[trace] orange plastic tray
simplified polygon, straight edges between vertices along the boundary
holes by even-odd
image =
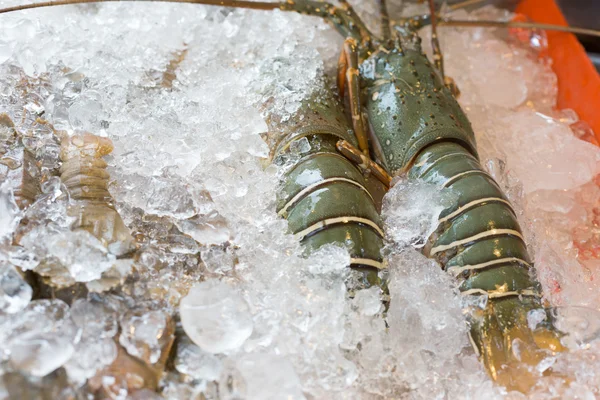
[[[582,121],[586,121],[593,129],[597,140],[600,141],[600,76],[582,46],[573,34],[553,31],[547,31],[548,45],[548,52],[553,61],[552,67],[558,78],[558,98],[557,105],[559,109],[569,108],[576,111]],[[517,13],[523,14],[533,21],[537,22],[567,26],[567,22],[561,11],[554,0],[522,0],[516,9]]]

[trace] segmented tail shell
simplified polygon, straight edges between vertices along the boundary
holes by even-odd
[[[20,187],[14,193],[16,202],[22,210],[32,204],[41,192],[39,183],[40,181],[40,169],[34,154],[28,148],[23,148],[23,155],[22,178]]]
[[[369,270],[369,282],[375,270],[383,268],[381,252],[383,245],[382,223],[379,216],[381,200],[385,190],[380,182],[365,178],[358,168],[339,153],[335,145],[338,140],[343,139],[356,145],[356,140],[348,125],[341,106],[328,91],[320,91],[304,102],[298,112],[289,120],[281,121],[274,118],[268,119],[270,130],[266,138],[274,158],[284,157],[294,160],[285,174],[278,195],[278,214],[288,220],[290,231],[294,233],[310,253],[327,244],[344,245],[350,252],[352,266]],[[308,142],[310,149],[294,151],[294,144],[302,140]]]
[[[440,216],[438,229],[425,248],[425,254],[438,260],[444,268],[461,279],[460,290],[465,294],[482,294],[494,298],[526,296],[540,296],[537,284],[530,275],[531,263],[515,212],[495,180],[481,167],[479,160],[460,145],[452,142],[441,142],[425,149],[417,158],[409,173],[411,177],[439,185],[444,188],[448,188],[458,195],[458,201],[454,206],[445,210]]]
[[[114,206],[108,187],[110,176],[106,170],[107,164],[102,158],[111,153],[113,149],[112,140],[87,133],[69,137],[65,136],[61,142],[60,157],[63,163],[60,169],[60,177],[67,189],[72,202],[69,208],[69,214],[77,218],[72,228],[85,229],[105,244],[113,254],[122,255],[135,249],[134,240]]]

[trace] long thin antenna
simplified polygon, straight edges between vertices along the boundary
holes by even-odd
[[[473,5],[487,2],[489,0],[466,0],[459,3],[457,3],[447,6],[448,10],[452,11],[466,7]]]
[[[56,0],[54,1],[46,1],[37,3],[21,5],[0,9],[0,14],[16,11],[39,8],[63,5],[94,3],[107,2],[158,2],[181,3],[186,3],[233,7],[263,10],[271,10],[284,8],[287,3],[271,2],[260,2],[237,0]]]
[[[443,57],[437,34],[437,22],[438,16],[437,16],[435,7],[434,0],[429,0],[430,17],[431,25],[431,41],[434,64],[440,73],[444,80],[444,70]]]
[[[335,7],[331,4],[323,1],[307,0],[287,0],[279,2],[272,2],[237,0],[55,0],[15,6],[0,9],[0,14],[16,11],[54,6],[80,4],[112,2],[156,2],[196,4],[260,10],[272,10],[279,9],[283,11],[300,13],[321,18],[327,21],[345,37],[352,37],[367,42],[371,40],[372,35],[350,4],[345,0],[339,0],[341,7]]]
[[[530,22],[504,21],[480,20],[457,20],[439,19],[438,26],[476,27],[490,27],[513,28],[536,29],[548,30],[565,32],[583,35],[587,35],[596,37],[600,37],[600,31],[592,29],[556,25]]]
[[[346,10],[349,16],[354,22],[357,26],[360,32],[363,41],[369,41],[372,35],[367,27],[362,20],[358,15],[350,3],[346,0],[338,0],[341,8]],[[294,0],[288,0],[289,3],[294,4]]]
[[[268,2],[236,0],[55,0],[29,4],[20,5],[0,9],[0,14],[23,10],[65,5],[96,3],[111,2],[158,2],[179,3],[198,4],[262,10],[269,10],[280,9],[286,11],[297,11],[294,7],[295,2],[291,0],[284,2]],[[591,36],[600,37],[600,31],[592,29],[580,28],[547,24],[510,21],[501,21],[479,20],[475,21],[465,20],[450,20],[442,18],[437,21],[437,26],[483,27],[481,26],[494,27],[511,27],[518,28],[551,30]],[[480,0],[468,0],[479,2]]]
[[[391,37],[390,23],[389,14],[387,9],[386,0],[377,0],[379,8],[380,20],[383,40],[389,40]]]

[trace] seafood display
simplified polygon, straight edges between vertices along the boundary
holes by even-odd
[[[553,237],[527,208],[546,193],[525,185],[527,176],[509,174],[483,116],[492,109],[498,137],[511,135],[510,123],[497,115],[524,116],[543,133],[546,124],[571,136],[581,160],[597,158],[598,150],[571,135],[586,129],[571,113],[554,113],[534,73],[520,77],[526,93],[475,102],[479,87],[455,69],[457,44],[441,58],[445,35],[427,10],[403,12],[408,18],[390,18],[386,9],[343,3],[337,6],[301,1],[282,4],[234,2],[229,6],[294,11],[328,19],[345,42],[319,21],[290,13],[235,11],[199,6],[148,5],[146,15],[134,17],[137,5],[102,5],[75,9],[67,24],[53,28],[65,14],[50,8],[42,28],[6,13],[5,38],[15,38],[2,71],[8,88],[31,74],[45,83],[29,85],[34,101],[6,88],[1,91],[2,183],[0,195],[7,222],[0,238],[3,321],[3,396],[24,398],[94,396],[100,398],[331,398],[343,393],[356,398],[503,397],[512,390],[542,394],[551,389],[566,395],[593,392],[595,374],[574,378],[578,367],[594,371],[596,329],[590,319],[584,333],[551,306],[590,306],[596,289],[591,282],[585,302],[572,294],[594,279],[558,273],[548,255],[560,254],[556,243],[573,243],[566,227]],[[593,237],[580,234],[593,210],[594,161],[571,162],[581,173],[567,172],[578,183],[567,189],[560,179],[551,183],[586,211],[578,214],[578,246],[592,245]],[[548,67],[531,59],[536,50],[505,37],[502,29],[471,34],[468,28],[458,34],[490,44],[481,57],[509,52],[542,77],[549,77]],[[60,56],[31,50],[49,43],[30,40],[41,29],[39,38],[66,35]],[[503,13],[490,8],[471,14],[502,19]],[[127,9],[127,26],[114,26],[114,16]],[[81,29],[97,33],[83,49]],[[550,200],[539,212],[549,221],[548,210],[556,206]],[[384,21],[380,38],[369,26]],[[424,30],[433,22],[432,48]],[[91,27],[79,27],[79,18],[91,18]],[[472,15],[455,9],[457,21]],[[337,89],[323,75],[337,76]],[[496,383],[487,379],[478,357]],[[540,239],[554,248],[539,248]]]

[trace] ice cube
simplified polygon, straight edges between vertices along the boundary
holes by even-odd
[[[292,400],[306,399],[302,392],[300,381],[290,362],[280,356],[269,354],[247,354],[226,367],[220,380],[220,392],[223,399],[230,400],[240,398],[251,400],[265,400],[285,398]]]
[[[46,238],[48,251],[47,256],[54,256],[64,266],[68,269],[71,275],[76,281],[83,282],[88,282],[100,278],[103,272],[108,270],[112,266],[116,259],[115,255],[110,254],[104,245],[96,238],[88,232],[84,230],[78,230],[74,231],[66,231],[54,234]]]
[[[169,317],[164,311],[152,311],[142,309],[127,311],[120,319],[121,333],[119,337],[119,343],[126,349],[128,353],[150,364],[156,363],[161,357],[165,340],[171,340],[165,336],[171,336],[169,328]]]
[[[233,288],[222,282],[207,281],[195,285],[181,302],[180,309],[182,324],[185,331],[194,343],[198,345],[202,350],[213,354],[233,351],[239,348],[251,334],[253,329],[252,319],[246,302]]]
[[[220,376],[222,368],[222,363],[220,359],[214,355],[203,351],[197,346],[184,336],[177,346],[177,355],[175,361],[175,368],[182,373],[190,376],[195,379],[210,380],[208,381],[216,380]]]
[[[9,364],[14,368],[24,373],[39,377],[45,376],[61,366],[70,359],[80,338],[80,331],[70,318],[69,306],[61,300],[34,300],[24,310],[3,321],[2,338],[4,344],[4,354],[9,360]]]
[[[20,210],[15,200],[13,191],[11,189],[8,181],[3,181],[0,185],[0,242],[9,241],[20,220]]]
[[[32,297],[32,289],[15,268],[8,263],[0,260],[0,310],[10,314],[19,312],[25,308],[29,303]]]
[[[363,315],[367,316],[371,316],[375,315],[380,312],[383,306],[381,294],[381,290],[378,286],[373,286],[373,287],[366,289],[358,291],[355,296],[353,302],[356,306],[359,312]]]
[[[431,234],[437,229],[439,216],[442,211],[451,205],[455,199],[451,192],[441,190],[436,185],[424,183],[419,181],[411,181],[405,180],[395,184],[385,196],[382,214],[384,219],[386,235],[399,246],[412,245],[416,247],[423,247]]]

